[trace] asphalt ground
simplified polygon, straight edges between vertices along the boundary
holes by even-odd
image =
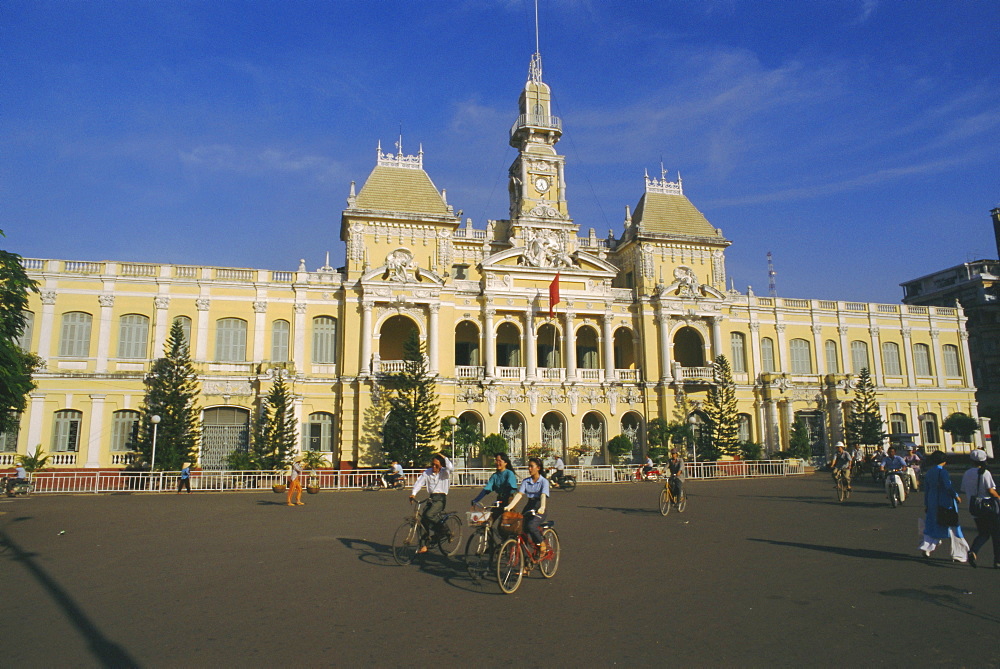
[[[772,479],[688,482],[689,509],[662,518],[656,507],[661,484],[582,485],[574,492],[555,491],[549,507],[564,548],[556,577],[529,576],[514,595],[502,595],[495,583],[473,583],[460,559],[433,554],[406,568],[394,565],[390,537],[409,509],[405,492],[326,491],[304,497],[307,506],[287,508],[283,495],[256,493],[53,495],[0,500],[0,593],[2,597],[0,665],[190,667],[288,663],[300,666],[596,666],[680,663],[697,666],[936,666],[997,666],[995,636],[1000,629],[1000,571],[989,568],[993,556],[984,548],[979,570],[949,562],[946,544],[929,561],[918,555],[917,519],[922,513],[922,494],[893,511],[872,483],[858,483],[848,503],[838,503],[828,474]],[[448,509],[465,511],[473,489],[453,487]],[[974,529],[964,509],[961,516],[970,544]]]

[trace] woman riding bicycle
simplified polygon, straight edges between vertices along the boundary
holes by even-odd
[[[471,502],[472,508],[491,492],[496,494],[499,506],[491,509],[491,520],[498,523],[502,512],[502,507],[508,503],[513,493],[518,487],[518,482],[510,460],[506,452],[495,455],[496,472],[490,478],[480,492]]]
[[[549,481],[541,476],[542,460],[534,457],[529,459],[528,464],[529,476],[522,480],[514,497],[503,510],[510,511],[515,507],[522,497],[527,497],[528,501],[524,508],[524,530],[534,543],[539,557],[544,557],[548,547],[543,547],[543,541],[540,526],[544,522],[546,509],[546,501],[550,494]]]

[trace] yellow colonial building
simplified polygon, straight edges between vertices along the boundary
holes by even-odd
[[[32,298],[23,345],[44,360],[18,432],[0,438],[0,465],[40,445],[60,468],[112,468],[125,465],[144,392],[143,378],[162,349],[171,322],[182,322],[199,376],[204,429],[199,463],[206,468],[220,468],[227,453],[247,445],[251,418],[279,373],[292,384],[302,448],[323,451],[332,461],[364,465],[379,462],[378,426],[386,419],[379,401],[381,377],[400,368],[403,342],[414,328],[426,347],[429,369],[437,375],[442,414],[506,436],[514,455],[523,456],[529,446],[543,443],[566,455],[601,453],[608,439],[623,433],[632,438],[637,456],[643,452],[646,421],[696,419],[714,381],[711,360],[722,353],[731,361],[738,390],[742,436],[773,451],[787,448],[791,424],[804,417],[819,455],[841,438],[858,370],[871,368],[886,424],[928,449],[952,448],[940,422],[955,410],[977,416],[963,311],[957,308],[761,297],[727,288],[725,251],[731,242],[685,197],[681,180],[670,181],[664,173],[636,181],[638,201],[616,236],[583,235],[571,215],[566,193],[566,161],[555,149],[563,130],[535,53],[509,140],[519,153],[509,170],[509,214],[478,227],[455,210],[424,168],[424,156],[377,151],[374,168],[359,189],[352,183],[340,223],[347,264],[293,271],[26,258],[25,265],[42,290]],[[550,305],[550,286],[557,281],[560,300]]]

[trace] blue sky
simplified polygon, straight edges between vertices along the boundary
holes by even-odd
[[[27,257],[81,260],[121,260],[294,270],[302,257],[310,268],[343,260],[338,223],[352,179],[360,186],[374,165],[376,144],[391,150],[401,127],[406,154],[423,145],[425,170],[477,227],[507,214],[505,172],[515,154],[506,141],[535,41],[531,0],[229,1],[6,0],[0,7],[0,219],[5,247]],[[626,204],[634,207],[643,192],[643,171],[681,170],[687,197],[733,242],[727,254],[728,270],[738,289],[767,294],[766,252],[774,252],[779,296],[898,302],[898,283],[969,259],[997,257],[988,211],[1000,203],[1000,4],[997,0],[656,0],[542,0],[540,12],[544,79],[552,86],[556,112],[563,120],[570,212],[583,231],[620,232]]]

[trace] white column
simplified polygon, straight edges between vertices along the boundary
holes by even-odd
[[[901,329],[903,338],[903,344],[907,378],[907,385],[910,387],[916,387],[915,371],[912,351],[911,328],[905,327]]]
[[[821,376],[826,373],[825,366],[825,359],[823,347],[823,341],[821,336],[822,330],[822,326],[814,323],[811,327],[811,331],[813,335],[813,353],[814,369],[817,374]]]
[[[433,375],[439,373],[439,316],[440,304],[428,304],[429,313],[428,352],[429,359],[428,368],[428,372]]]
[[[252,362],[262,362],[265,358],[265,353],[264,348],[265,340],[267,301],[260,300],[253,303],[255,315],[253,336]]]
[[[935,368],[935,373],[938,387],[941,388],[945,387],[945,380],[942,350],[940,344],[940,329],[932,328],[930,332],[932,342],[931,346],[933,353]]]
[[[659,334],[661,369],[660,383],[665,384],[673,382],[673,377],[671,367],[671,360],[669,342],[669,333],[668,328],[670,319],[668,315],[661,313],[657,318],[659,325]]]
[[[614,353],[613,340],[613,315],[608,313],[603,316],[602,323],[602,331],[604,355],[604,379],[605,383],[610,383],[616,380],[615,375]]]
[[[768,447],[773,451],[782,451],[780,437],[780,426],[777,408],[777,401],[774,399],[767,399],[766,404],[767,421]]]
[[[100,394],[93,394],[89,396],[91,400],[90,426],[89,433],[88,442],[86,446],[86,460],[84,466],[86,468],[100,468],[100,459],[101,437],[103,432],[104,406],[106,395]]]
[[[529,307],[525,315],[525,330],[526,364],[527,362],[526,377],[527,380],[535,380],[537,377],[537,336],[535,330],[535,322],[533,309]]]
[[[848,326],[844,325],[838,325],[838,331],[840,344],[841,364],[842,373],[847,374],[853,374],[854,372],[851,362],[852,359],[850,354],[848,338]]]
[[[779,373],[791,373],[789,356],[788,351],[785,334],[786,325],[782,321],[775,324],[777,336],[776,339],[778,359],[776,367]]]
[[[205,361],[209,359],[208,346],[210,298],[206,297],[196,298],[196,307],[198,314],[196,345],[193,358],[197,361]]]
[[[108,371],[108,362],[112,322],[112,315],[115,296],[109,293],[99,295],[100,310],[96,370],[99,373]]]
[[[485,318],[484,339],[486,370],[485,369],[486,378],[491,379],[495,377],[496,357],[494,323],[495,309],[487,307],[484,311]]]
[[[306,316],[307,304],[299,302],[295,302],[294,307],[295,313],[293,331],[293,349],[292,360],[296,371],[300,373],[304,372],[306,368],[305,346],[306,338]]]
[[[565,331],[565,346],[564,346],[566,358],[565,364],[566,372],[566,379],[569,381],[577,381],[576,350],[575,331],[574,327],[575,313],[568,311],[564,313]]]
[[[710,318],[711,328],[712,344],[713,352],[709,361],[710,366],[717,356],[724,354],[721,337],[721,326],[722,316],[714,316]]]
[[[31,401],[28,410],[29,414],[28,419],[28,428],[26,448],[26,453],[34,453],[36,448],[42,443],[42,428],[44,419],[45,399],[45,393],[30,393],[29,397]],[[42,444],[42,448],[47,452],[51,449]]]
[[[154,298],[155,316],[155,320],[153,342],[153,347],[150,354],[151,358],[155,359],[162,356],[167,334],[169,329],[168,310],[170,302],[170,296],[161,295]]]
[[[869,329],[869,333],[871,337],[872,347],[872,361],[873,369],[870,370],[877,386],[884,386],[884,379],[881,358],[881,352],[880,331],[878,327],[873,325]]]
[[[359,375],[364,377],[371,373],[372,343],[372,314],[373,302],[367,300],[362,302],[362,320],[360,338],[360,348]]]
[[[963,366],[963,377],[965,387],[972,387],[973,383],[972,366],[969,347],[969,333],[965,330],[963,326],[959,333],[960,337],[960,346],[962,354]]]
[[[46,361],[58,352],[52,352],[52,342],[54,318],[54,311],[56,296],[56,291],[52,290],[43,290],[41,294],[42,307],[41,328],[38,351],[39,357]]]
[[[795,422],[794,415],[793,404],[791,400],[785,399],[782,404],[783,412],[785,415],[785,424],[789,436],[787,442],[790,446],[790,441],[791,429]]]
[[[940,419],[938,423],[938,427],[941,437],[941,442],[944,446],[943,450],[947,451],[950,450],[953,444],[952,434],[940,428],[941,426],[948,417],[950,413],[949,405],[943,402],[939,404],[939,413]]]
[[[751,366],[749,370],[750,374],[749,377],[752,383],[761,372],[761,364],[760,341],[759,333],[760,323],[752,320],[749,324],[750,336],[750,354],[751,360],[749,361]]]
[[[910,432],[916,433],[914,440],[915,444],[919,446],[924,446],[922,431],[919,418],[918,403],[916,402],[908,402],[909,411],[909,415],[911,423]]]
[[[766,414],[765,405],[763,401],[754,401],[755,424],[753,432],[755,433],[751,438],[766,446],[768,442]]]

